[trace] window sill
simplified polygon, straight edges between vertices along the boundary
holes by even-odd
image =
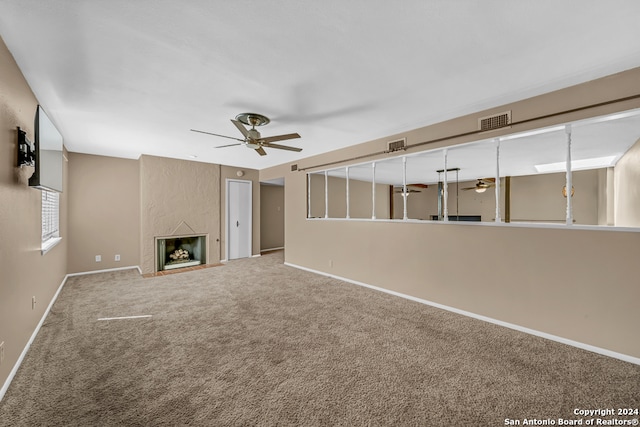
[[[43,243],[41,249],[41,254],[44,255],[47,253],[54,247],[59,243],[61,242],[62,238],[60,237],[55,237],[57,238],[52,238]]]

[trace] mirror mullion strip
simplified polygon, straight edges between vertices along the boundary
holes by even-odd
[[[495,187],[495,201],[496,207],[495,222],[501,222],[501,218],[500,201],[501,197],[500,178],[500,140],[499,137],[496,141],[496,164]]]
[[[572,133],[571,129],[571,125],[566,125],[565,130],[567,137],[567,143],[566,166],[566,197],[567,201],[566,208],[566,225],[572,225],[573,223],[572,188],[572,183],[571,146],[572,140],[571,142]]]
[[[375,210],[375,196],[376,190],[375,192],[376,180],[376,173],[375,175],[376,169],[376,162],[373,162],[372,165],[372,219],[376,219]]]
[[[448,163],[448,150],[444,148],[443,154],[444,152],[444,166],[443,197],[443,220],[448,223],[448,166],[447,161]]]
[[[349,193],[349,168],[347,165],[346,170],[346,218],[349,219],[350,217],[350,212]]]
[[[307,196],[308,200],[307,201],[308,207],[307,218],[311,218],[311,175],[309,172],[307,175],[307,187],[308,185]]]
[[[408,195],[407,191],[406,170],[406,164],[407,160],[406,156],[402,156],[403,168],[403,220],[407,220],[408,219],[407,210],[407,203]]]
[[[324,174],[325,176],[325,218],[326,218],[330,217],[328,215],[328,171],[325,170]]]

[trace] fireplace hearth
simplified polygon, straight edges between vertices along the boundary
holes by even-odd
[[[206,235],[188,236],[156,237],[156,247],[157,271],[161,271],[170,270],[206,264]]]

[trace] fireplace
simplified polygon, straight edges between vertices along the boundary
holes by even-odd
[[[156,247],[157,271],[163,271],[196,266],[202,264],[206,264],[206,249],[207,235],[201,235],[199,236],[184,236],[156,237]]]

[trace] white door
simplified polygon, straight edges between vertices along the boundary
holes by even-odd
[[[226,218],[227,226],[227,260],[250,257],[252,250],[252,182],[241,180],[227,180],[227,214]]]

